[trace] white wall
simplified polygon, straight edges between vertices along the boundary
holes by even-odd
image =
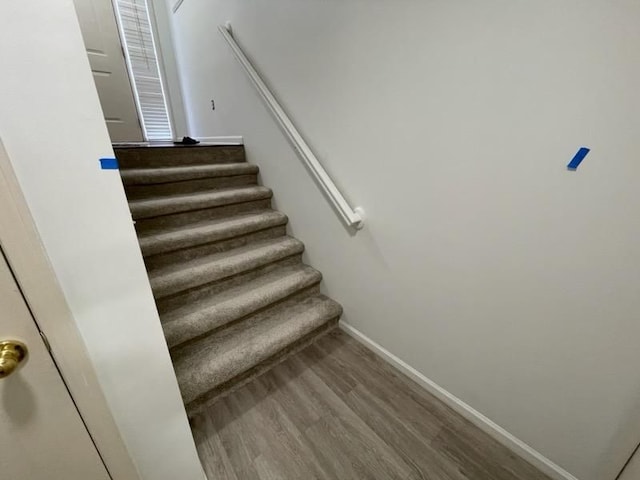
[[[0,77],[0,133],[51,262],[91,357],[122,437],[143,479],[153,480],[178,478],[201,480],[202,474],[155,307],[119,176],[117,170],[100,170],[98,159],[113,154],[83,45],[72,1],[27,0],[0,3],[0,59],[3,73]]]
[[[291,232],[307,243],[307,260],[324,273],[324,290],[345,305],[344,319],[431,379],[582,480],[611,480],[640,436],[637,428],[629,441],[627,420],[640,406],[639,348],[640,270],[639,174],[640,86],[640,3],[629,1],[584,0],[523,2],[488,0],[481,2],[420,1],[218,0],[185,0],[173,18],[174,38],[192,135],[243,135],[250,160],[260,165],[264,183],[275,190],[276,205],[291,217]],[[368,215],[366,229],[352,237],[344,228],[274,124],[214,26],[230,20],[236,36],[353,205],[363,205]],[[567,172],[565,165],[581,145],[593,149],[577,172]],[[215,113],[209,109],[209,98],[218,100]]]

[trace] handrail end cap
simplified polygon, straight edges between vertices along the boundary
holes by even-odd
[[[360,230],[364,227],[365,213],[364,209],[361,207],[354,207],[354,212],[358,215],[359,219],[356,223],[353,224],[353,226],[356,230]]]

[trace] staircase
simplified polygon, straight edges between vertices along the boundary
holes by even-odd
[[[185,147],[128,147],[115,149],[122,178],[154,296],[184,402],[191,416],[226,393],[274,365],[287,355],[307,345],[320,335],[335,327],[342,312],[341,306],[320,293],[321,273],[302,263],[303,243],[286,235],[287,216],[271,208],[272,190],[257,184],[258,166],[246,163],[243,146],[198,146]]]

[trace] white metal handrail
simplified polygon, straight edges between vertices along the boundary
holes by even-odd
[[[233,37],[230,23],[217,27],[231,48],[236,58],[242,66],[282,130],[321,188],[326,196],[335,208],[347,226],[359,229],[363,228],[364,218],[364,213],[361,207],[352,208],[337,187],[320,163],[310,148],[287,115],[252,64]]]

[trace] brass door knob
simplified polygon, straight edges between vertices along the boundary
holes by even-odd
[[[9,340],[5,341],[0,341],[0,379],[7,377],[13,373],[18,368],[20,364],[26,360],[28,353],[26,345],[21,342],[14,340]]]

